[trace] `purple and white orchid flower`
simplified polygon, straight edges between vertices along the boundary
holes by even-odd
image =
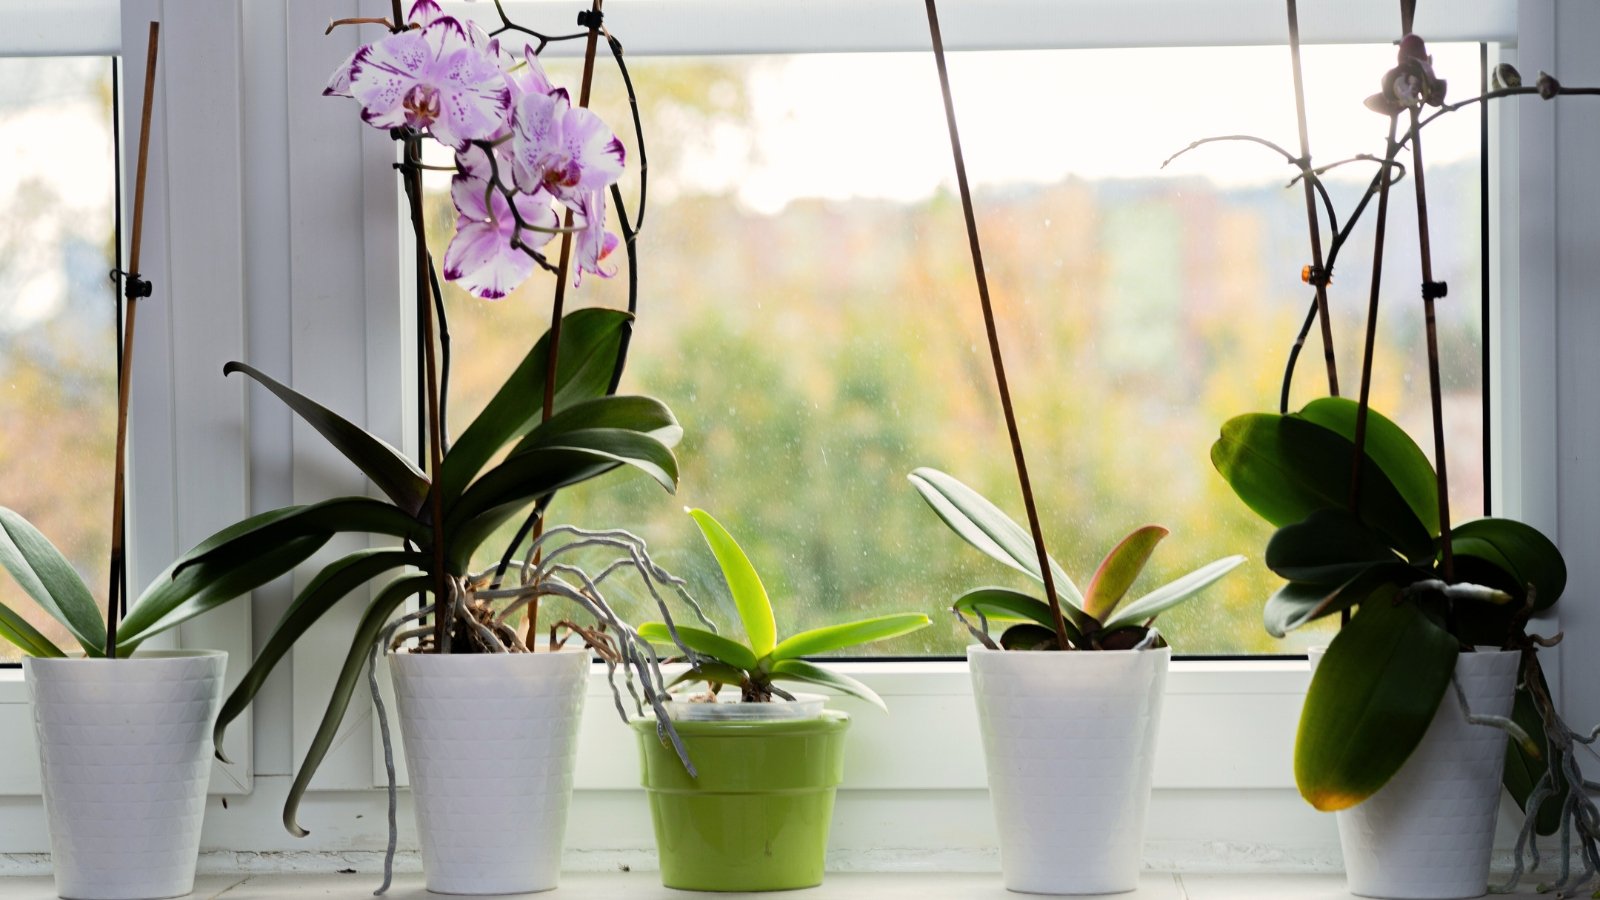
[[[578,285],[585,271],[609,278],[614,272],[600,264],[617,247],[618,238],[605,230],[605,190],[619,179],[625,163],[624,145],[596,114],[582,107],[573,107],[566,90],[554,89],[547,93],[526,93],[518,99],[512,116],[511,158],[514,181],[522,191],[545,189],[575,214],[574,223],[582,222],[577,238],[577,264],[573,284]]]
[[[526,250],[536,250],[550,241],[559,223],[550,194],[541,190],[534,193],[511,192],[521,221],[540,230],[520,229],[504,190],[491,182],[487,155],[475,145],[457,158],[461,173],[452,178],[452,199],[458,214],[455,233],[444,255],[442,275],[448,281],[458,282],[475,297],[492,300],[503,298],[531,275],[536,263]]]
[[[511,90],[497,61],[498,43],[476,26],[442,14],[433,0],[421,0],[412,7],[410,22],[416,26],[361,47],[332,77],[324,94],[352,97],[362,104],[362,119],[377,128],[407,127],[426,132],[450,148],[463,151],[471,140],[490,138],[504,129],[511,109]]]

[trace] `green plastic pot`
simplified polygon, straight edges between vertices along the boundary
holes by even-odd
[[[819,718],[757,722],[679,721],[674,725],[700,775],[691,779],[674,751],[658,737],[654,719],[633,721],[641,752],[641,781],[649,797],[664,886],[676,889],[727,892],[791,890],[816,886],[822,882],[826,847],[837,785],[842,781],[844,736],[850,721],[845,713],[825,709]]]

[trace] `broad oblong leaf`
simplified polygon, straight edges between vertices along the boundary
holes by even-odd
[[[1306,419],[1272,414],[1251,414],[1236,417],[1225,423],[1211,453],[1212,463],[1244,503],[1277,528],[1300,522],[1319,509],[1348,507],[1354,447],[1353,443],[1336,432]],[[1369,457],[1363,461],[1359,519],[1383,535],[1391,546],[1415,563],[1434,558],[1433,536],[1387,476]]]
[[[1525,814],[1533,788],[1546,773],[1549,759],[1548,739],[1534,700],[1527,687],[1520,687],[1515,696],[1512,718],[1535,742],[1540,752],[1538,757],[1530,755],[1520,743],[1508,736],[1502,781],[1508,792]],[[1565,779],[1558,769],[1553,780],[1554,789],[1537,810],[1536,830],[1539,835],[1552,835],[1559,829],[1562,817],[1562,798],[1565,791]],[[1544,679],[1540,672],[1537,677]]]
[[[1365,453],[1386,475],[1430,534],[1438,534],[1440,530],[1437,479],[1435,471],[1420,447],[1395,423],[1369,407],[1364,442]],[[1314,400],[1295,415],[1333,430],[1354,444],[1359,404],[1347,398],[1325,397]]]
[[[1042,582],[1037,550],[1029,533],[986,498],[950,475],[925,466],[915,470],[907,477],[936,514],[959,536],[981,552]],[[1083,595],[1069,576],[1052,558],[1048,560],[1065,616],[1081,629],[1086,623],[1083,613]]]
[[[257,516],[245,521],[251,525],[234,533],[229,539],[219,542],[206,541],[205,550],[198,547],[174,564],[173,572],[180,575],[189,567],[229,556],[243,550],[268,547],[308,535],[342,533],[387,535],[411,541],[422,547],[431,545],[432,531],[428,525],[392,504],[367,497],[342,497],[302,506],[282,508],[279,516]]]
[[[1346,509],[1329,508],[1314,511],[1305,520],[1278,529],[1269,540],[1263,557],[1267,567],[1285,580],[1323,585],[1341,584],[1378,564],[1400,562],[1385,540]]]
[[[91,592],[71,565],[53,544],[23,517],[11,509],[0,507],[0,567],[4,567],[28,595],[48,614],[66,627],[81,643],[87,656],[95,657],[104,656],[106,641],[105,623]],[[17,636],[36,643],[30,636],[18,630]]]
[[[310,833],[297,823],[298,808],[311,781],[332,746],[371,649],[390,616],[406,598],[428,588],[432,581],[429,575],[411,575],[390,582],[369,605],[358,625],[322,719],[288,793],[283,812],[283,824],[288,831],[300,838]]]
[[[1543,610],[1555,603],[1564,592],[1568,575],[1563,556],[1553,543],[1538,530],[1524,523],[1502,518],[1482,518],[1460,524],[1452,532],[1452,548],[1457,558],[1476,558],[1501,570],[1508,576],[1505,583],[1488,585],[1503,589],[1521,601],[1529,583],[1535,587],[1535,610]]]
[[[1098,621],[1106,621],[1144,568],[1159,542],[1169,534],[1168,529],[1158,525],[1147,525],[1135,530],[1118,543],[1102,560],[1084,593],[1083,610]]]
[[[603,397],[577,402],[536,426],[523,437],[513,452],[529,447],[562,445],[561,435],[571,432],[598,429],[620,429],[647,434],[668,447],[674,446],[681,440],[683,429],[669,408],[662,402],[652,397],[620,395]]]
[[[720,567],[750,644],[757,658],[768,656],[776,645],[776,630],[773,612],[766,590],[757,572],[742,549],[727,530],[706,511],[691,508],[688,513],[694,519]]]
[[[299,594],[284,613],[271,635],[240,682],[224,702],[214,727],[214,745],[217,758],[228,761],[223,751],[226,727],[246,709],[277,664],[309,628],[346,596],[382,573],[403,566],[428,567],[432,558],[425,554],[389,548],[377,548],[355,552],[325,566]]]
[[[772,668],[772,680],[797,681],[829,688],[868,702],[887,712],[887,706],[878,694],[860,681],[804,660],[796,659],[788,659],[777,662]]]
[[[1131,626],[1139,626],[1168,609],[1192,598],[1244,562],[1246,557],[1235,555],[1216,560],[1152,591],[1138,599],[1123,606],[1103,628],[1108,632]]]
[[[1400,562],[1376,564],[1340,584],[1332,585],[1303,582],[1291,582],[1285,585],[1268,600],[1263,610],[1263,624],[1269,635],[1279,638],[1311,621],[1358,605],[1381,588],[1406,585],[1432,575]]]
[[[1320,811],[1335,811],[1357,805],[1387,783],[1409,757],[1428,728],[1455,671],[1458,640],[1430,620],[1414,603],[1393,603],[1394,592],[1379,592],[1362,605],[1350,622],[1337,633],[1315,671],[1305,700],[1296,743],[1294,765],[1297,784],[1303,797]]]
[[[242,372],[272,392],[354,464],[387,496],[401,509],[415,516],[420,509],[429,489],[428,477],[397,449],[321,405],[244,363],[230,362],[224,366],[224,375]]]
[[[733,640],[706,630],[684,625],[675,625],[678,636],[686,647],[695,652],[739,670],[755,670],[759,660],[749,648]],[[675,653],[678,649],[666,624],[661,622],[650,622],[639,626],[638,632],[642,638],[656,645],[668,648]]]
[[[528,433],[542,418],[548,359],[549,332],[545,332],[481,412],[452,445],[442,464],[437,482],[447,505],[463,494],[485,465],[506,445]],[[597,308],[575,310],[563,318],[553,407],[557,413],[576,402],[601,396],[607,393],[623,339],[624,327],[633,317],[626,312]]]
[[[971,590],[959,597],[952,606],[953,610],[968,616],[975,616],[980,613],[988,620],[1021,620],[1037,624],[1049,630],[1054,635],[1054,619],[1051,609],[1044,600],[1009,588],[989,586]],[[1082,634],[1069,618],[1063,617],[1063,622],[1070,642],[1079,646],[1083,644]]]
[[[848,647],[852,647],[897,637],[926,627],[932,622],[927,615],[918,613],[886,615],[856,622],[823,627],[796,634],[778,643],[770,655],[775,660],[812,656]]]

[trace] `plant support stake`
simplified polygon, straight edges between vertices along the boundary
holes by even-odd
[[[159,39],[159,22],[151,21],[149,32],[138,151],[135,174],[135,193],[128,270],[122,274],[127,305],[122,337],[121,367],[119,373],[117,424],[114,463],[114,481],[109,588],[106,619],[106,658],[115,659],[117,655],[117,628],[120,608],[125,601],[119,588],[123,583],[126,564],[125,531],[126,484],[126,443],[131,385],[137,300],[150,294],[150,284],[139,276],[141,250],[143,205],[145,194],[149,139]]]
[[[1339,396],[1339,389],[1327,292],[1331,271],[1325,266],[1321,236],[1316,205],[1316,194],[1314,180],[1310,173],[1311,156],[1301,60],[1301,50],[1296,0],[1286,0],[1290,49],[1301,161],[1307,168],[1303,181],[1312,258],[1312,262],[1306,278],[1314,287],[1317,313],[1320,320],[1329,394]]]
[[[1062,650],[1071,649],[1040,523],[1007,381],[984,266],[972,199],[962,151],[936,7],[936,0],[925,0],[933,52],[939,77],[956,174],[992,362],[1022,494],[1048,602],[1051,608],[1057,640]]]

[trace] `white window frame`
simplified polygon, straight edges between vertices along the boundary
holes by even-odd
[[[389,14],[384,0],[165,0],[166,8],[198,17],[205,6],[233,51],[243,18],[242,84],[230,109],[242,120],[249,179],[229,197],[246,201],[184,222],[242,226],[249,253],[227,286],[244,286],[248,358],[401,447],[417,446],[404,401],[414,376],[400,199],[389,138],[361,124],[346,104],[319,100],[323,79],[359,42],[352,28],[324,38],[319,23],[336,16]],[[1572,642],[1600,640],[1600,612],[1582,608],[1600,558],[1582,551],[1600,538],[1600,468],[1590,461],[1600,428],[1570,385],[1600,383],[1600,358],[1581,343],[1600,335],[1584,286],[1600,283],[1599,260],[1575,235],[1594,234],[1596,181],[1581,169],[1600,140],[1600,116],[1581,107],[1525,100],[1494,106],[1494,353],[1491,382],[1495,512],[1525,519],[1558,539],[1567,552],[1573,583],[1559,622]],[[1331,867],[1339,860],[1332,819],[1307,808],[1294,792],[1289,749],[1309,673],[1303,661],[1176,662],[1171,672],[1148,837],[1153,863],[1189,867]],[[876,868],[992,866],[994,842],[970,687],[963,662],[844,663],[887,698],[889,717],[840,702],[858,715],[834,833],[835,864]],[[315,783],[303,816],[314,836],[295,841],[277,826],[278,805],[314,731],[359,610],[350,602],[329,614],[255,702],[257,792],[208,824],[206,846],[217,850],[380,850],[383,771],[370,708],[356,703]],[[835,50],[928,52],[921,4],[910,0],[659,0],[636,3],[609,3],[608,21],[633,55]],[[950,49],[970,49],[1282,43],[1280,0],[946,0],[940,8]],[[654,846],[637,783],[634,737],[615,721],[609,691],[598,672],[590,693],[568,843],[578,863],[608,864]],[[1569,83],[1600,83],[1600,60],[1588,52],[1600,15],[1544,0],[1457,0],[1421,5],[1417,30],[1433,39],[1497,42],[1501,60],[1551,66]],[[266,400],[240,407],[238,386],[223,385],[219,402],[235,413],[248,407],[254,478],[237,472],[257,509],[371,488],[307,427]],[[1392,0],[1302,0],[1302,31],[1308,43],[1389,39],[1396,23]],[[1564,708],[1575,721],[1600,721],[1600,654],[1556,652],[1548,660]],[[28,844],[30,813],[0,797],[0,847],[41,850]],[[257,592],[253,614],[263,636],[290,595],[282,586]],[[153,498],[138,509],[140,527],[161,528],[162,506]],[[222,382],[213,365],[190,362],[197,382]],[[248,752],[252,743],[237,726],[229,737],[229,753]],[[482,3],[451,10],[484,19],[494,11]],[[0,794],[5,790],[8,761],[0,755]],[[173,193],[174,222],[185,199]],[[293,579],[302,587],[314,563]]]

